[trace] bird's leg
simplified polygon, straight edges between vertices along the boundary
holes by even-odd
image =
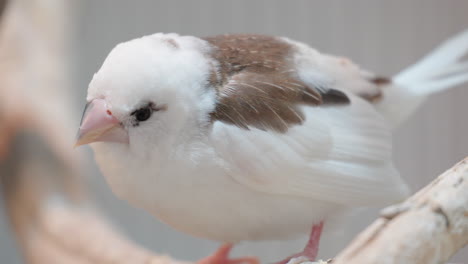
[[[311,261],[314,261],[317,256],[319,247],[319,243],[324,224],[323,221],[316,225],[313,225],[312,228],[309,239],[303,251],[299,253],[293,255],[275,264],[285,264],[289,262],[292,258],[304,257]]]
[[[259,260],[255,257],[245,257],[233,259],[229,259],[229,254],[233,246],[232,244],[224,244],[212,255],[197,261],[197,264],[260,264]]]
[[[311,260],[315,260],[318,254],[319,246],[320,239],[324,224],[323,221],[316,225],[313,225],[308,242],[305,247],[303,251],[303,255]]]

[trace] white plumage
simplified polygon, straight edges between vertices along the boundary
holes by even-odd
[[[129,143],[99,142],[92,145],[100,168],[115,193],[135,206],[144,208],[176,229],[201,237],[227,242],[238,242],[244,240],[281,239],[307,232],[312,224],[323,220],[339,210],[362,206],[380,206],[399,200],[409,192],[392,162],[391,128],[386,119],[395,124],[407,117],[427,94],[447,88],[467,80],[466,64],[457,61],[468,50],[468,31],[444,46],[428,59],[397,76],[394,83],[383,88],[384,96],[380,102],[373,104],[357,96],[357,92],[378,89],[366,79],[372,75],[346,60],[322,54],[304,44],[282,39],[296,48],[289,61],[299,80],[310,86],[332,87],[345,93],[350,98],[350,104],[342,106],[300,106],[305,118],[304,124],[292,126],[286,133],[251,128],[247,130],[224,122],[212,122],[210,115],[217,102],[215,89],[207,89],[211,69],[220,65],[207,55],[212,47],[200,38],[179,36],[175,34],[156,34],[120,44],[113,50],[91,82],[88,93],[88,101],[99,99],[105,100],[107,107],[128,133]],[[166,107],[164,111],[154,112],[149,120],[135,125],[130,113],[145,101]],[[439,76],[450,73],[448,77]]]

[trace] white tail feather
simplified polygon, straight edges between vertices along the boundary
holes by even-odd
[[[411,114],[424,100],[429,95],[435,93],[440,92],[463,83],[468,82],[468,61],[461,61],[464,56],[468,54],[468,29],[460,34],[446,41],[432,52],[418,62],[404,70],[393,78],[393,84],[389,87],[384,87],[384,100],[375,106],[389,121],[395,127],[408,118]]]

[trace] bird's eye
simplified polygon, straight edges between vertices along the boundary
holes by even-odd
[[[147,106],[139,109],[133,112],[132,115],[134,115],[137,121],[145,121],[149,119],[151,117],[152,111],[151,107]]]

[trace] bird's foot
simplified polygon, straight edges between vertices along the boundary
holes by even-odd
[[[311,231],[309,240],[303,251],[299,253],[293,255],[279,262],[275,263],[276,264],[288,264],[286,263],[292,264],[305,262],[306,260],[313,261],[316,259],[318,253],[320,237],[323,229],[323,221],[318,224],[313,226]],[[295,259],[296,261],[291,261]]]
[[[222,246],[212,255],[197,261],[197,263],[195,264],[260,264],[258,258],[254,257],[244,257],[232,259],[229,259],[229,254],[232,248],[232,244],[226,244]]]

